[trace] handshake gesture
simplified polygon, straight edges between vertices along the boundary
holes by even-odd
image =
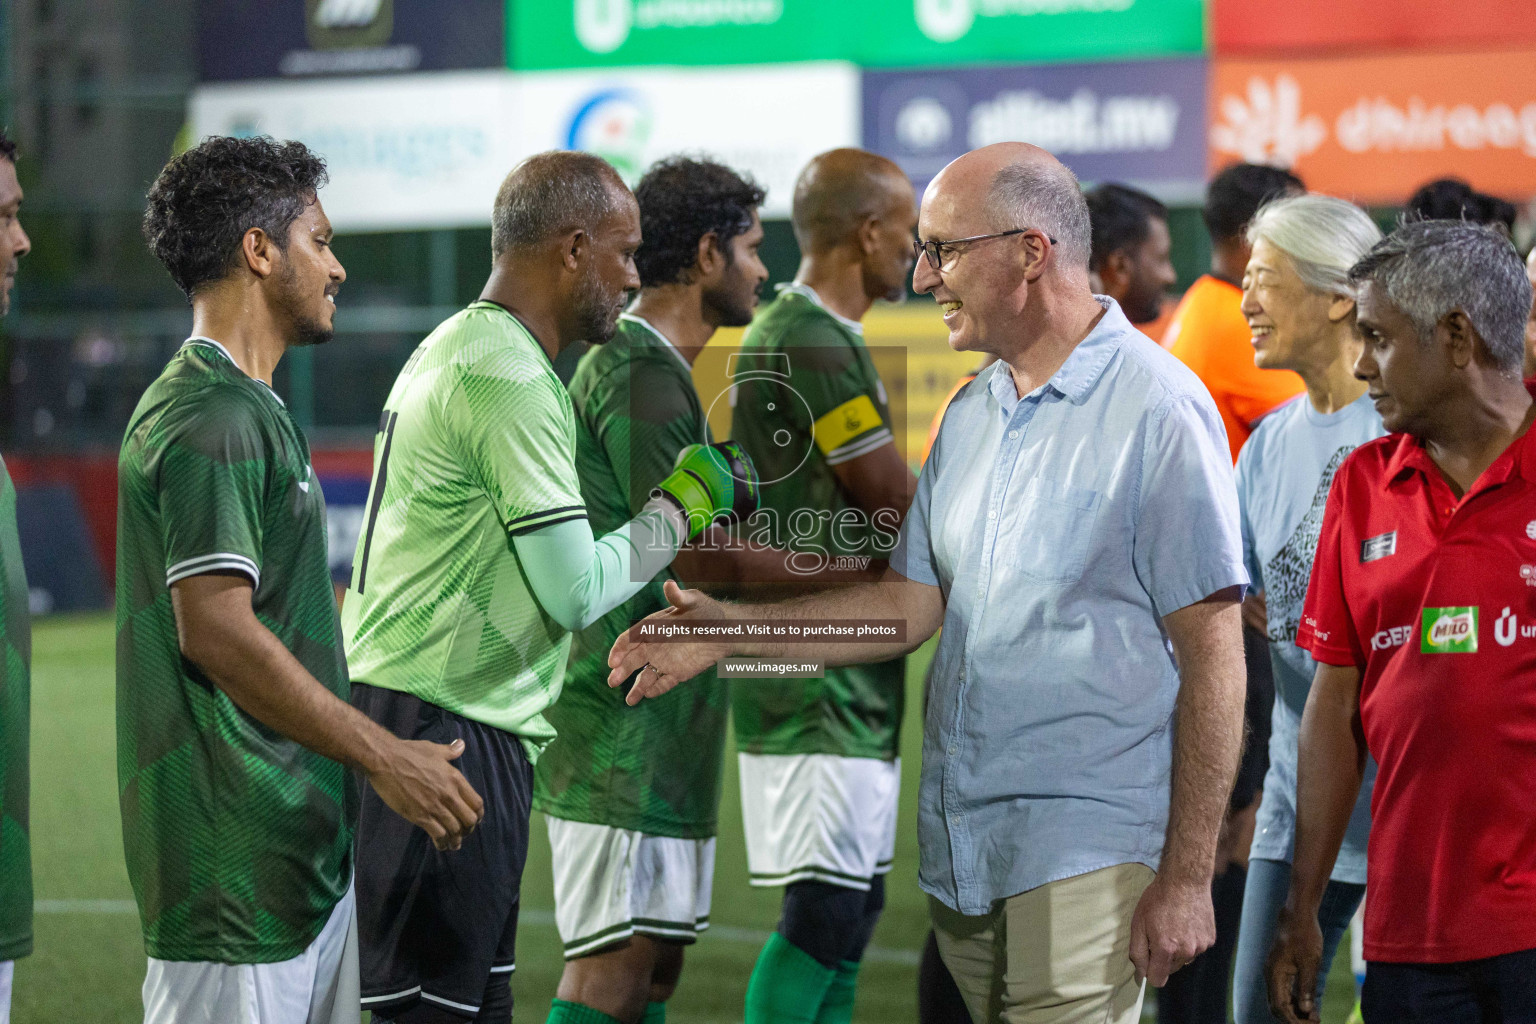
[[[664,586],[664,593],[671,607],[653,614],[620,636],[611,650],[608,661],[611,670],[608,679],[609,687],[619,687],[633,675],[633,685],[625,697],[628,705],[637,705],[643,698],[659,696],[730,655],[733,646],[729,640],[660,642],[640,639],[637,631],[648,622],[691,623],[723,622],[726,618],[722,605],[700,591],[683,589],[669,579]]]

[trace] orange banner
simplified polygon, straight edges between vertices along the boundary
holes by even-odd
[[[1331,50],[1474,47],[1519,45],[1536,41],[1536,21],[1530,0],[1287,0],[1282,7],[1266,0],[1214,0],[1211,17],[1215,50],[1218,55]]]
[[[1361,58],[1274,60],[1216,60],[1212,75],[1209,159],[1212,170],[1239,159],[1292,166],[1312,189],[1375,204],[1398,204],[1423,182],[1445,176],[1463,177],[1477,189],[1520,202],[1536,194],[1536,50],[1474,53],[1413,53]]]

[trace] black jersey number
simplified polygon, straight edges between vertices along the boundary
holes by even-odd
[[[368,518],[360,557],[354,569],[354,590],[359,594],[364,593],[368,560],[375,528],[387,482],[389,460],[394,432],[399,414],[384,410],[378,428],[383,437],[383,443],[370,497]]]

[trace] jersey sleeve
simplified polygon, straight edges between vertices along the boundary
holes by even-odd
[[[158,464],[155,480],[168,586],[190,576],[219,572],[237,572],[250,578],[254,588],[261,582],[263,514],[272,444],[262,427],[261,417],[250,398],[229,388],[214,387],[180,401],[162,420]]]
[[[1134,569],[1160,616],[1188,606],[1229,587],[1249,583],[1242,562],[1242,545],[1236,492],[1221,423],[1209,399],[1180,396],[1155,409],[1146,430],[1133,550]]]
[[[791,385],[805,401],[811,413],[813,441],[829,466],[835,466],[850,461],[894,441],[890,425],[883,421],[876,401],[878,381],[860,359],[848,341],[834,331],[810,329],[809,336],[800,336],[789,349]]]
[[[637,515],[648,500],[653,487],[671,473],[678,454],[686,445],[710,442],[706,425],[701,422],[697,408],[676,373],[645,359],[633,360],[609,374],[593,394],[597,401],[589,404],[584,413],[585,421],[605,453],[617,481],[626,489],[630,515]]]
[[[1342,508],[1343,482],[1350,464],[1347,459],[1336,475],[1329,492],[1303,611],[1296,638],[1296,645],[1309,651],[1318,662],[1336,666],[1365,666],[1365,653],[1349,611],[1343,585],[1343,571],[1346,555]]]
[[[445,414],[449,434],[470,478],[482,489],[497,510],[504,529],[511,535],[586,516],[574,459],[575,416],[568,396],[553,375],[542,368],[530,373],[514,355],[497,350],[464,368],[446,403]]]

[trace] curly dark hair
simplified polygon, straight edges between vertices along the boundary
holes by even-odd
[[[1211,180],[1201,215],[1212,239],[1218,242],[1240,238],[1260,207],[1273,198],[1306,192],[1304,181],[1286,169],[1261,164],[1240,163],[1227,166]]]
[[[15,164],[17,148],[14,142],[3,129],[0,129],[0,157]]]
[[[1453,178],[1435,179],[1421,187],[1408,199],[1404,212],[1404,221],[1439,220],[1461,220],[1503,228],[1507,235],[1512,234],[1518,211],[1513,204],[1494,196],[1478,192],[1463,180]]]
[[[237,263],[242,239],[247,230],[258,227],[281,248],[286,245],[290,226],[313,201],[328,178],[324,161],[298,141],[279,142],[267,137],[239,138],[214,136],[170,161],[149,190],[142,230],[150,248],[190,300],[199,287],[223,279]]]
[[[751,228],[753,210],[763,203],[766,193],[755,181],[719,163],[699,158],[675,156],[660,160],[647,171],[634,190],[641,214],[642,243],[634,258],[643,287],[688,282],[688,276],[697,259],[699,239],[713,231],[728,263],[732,259],[729,241]]]

